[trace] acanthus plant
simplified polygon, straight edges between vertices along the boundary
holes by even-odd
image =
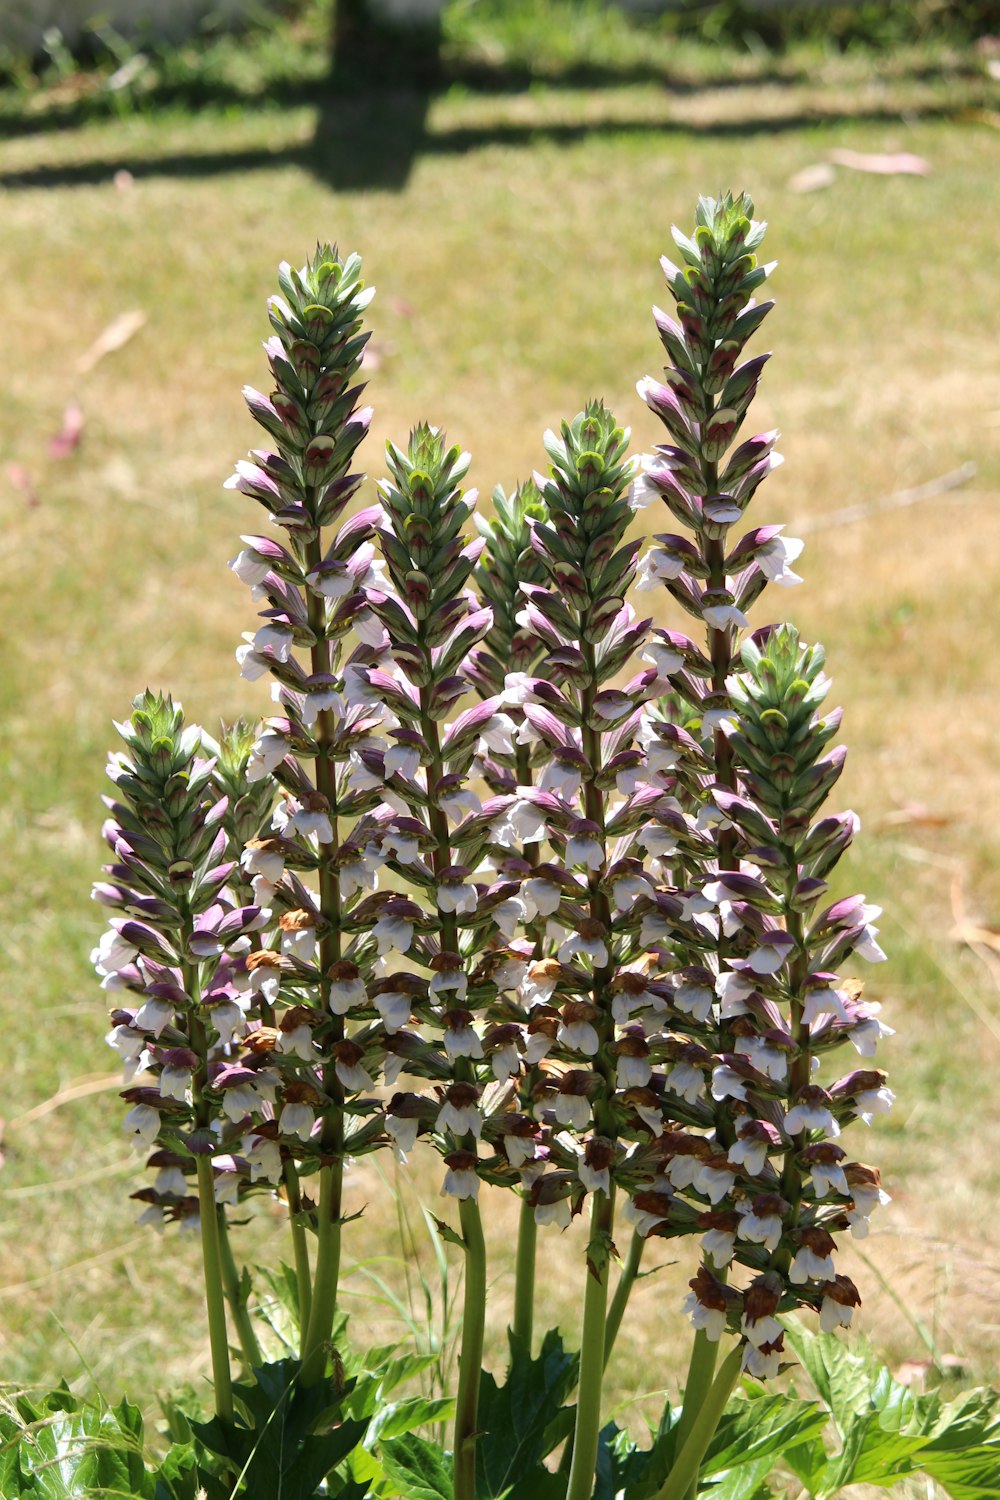
[[[885,1027],[838,968],[848,957],[881,958],[863,898],[826,902],[826,878],[856,832],[854,814],[821,815],[844,758],[828,748],[840,716],[822,713],[822,655],[785,626],[748,632],[748,612],[770,581],[788,585],[800,546],[772,526],[744,527],[748,503],[776,461],[773,433],[737,441],[766,357],[738,360],[771,305],[752,301],[769,270],[755,259],[763,233],[746,198],[701,201],[693,238],[674,233],[685,265],[664,263],[678,318],[655,314],[670,363],[664,381],[639,384],[670,440],[639,461],[628,458],[629,435],[599,401],[545,439],[551,466],[479,518],[461,484],[469,460],[434,427],[416,427],[405,450],[390,444],[378,504],[347,513],[363,481],[352,461],[371,419],[356,381],[365,340],[360,262],[325,247],[299,273],[283,265],[266,350],[275,391],[246,399],[273,444],[238,466],[233,486],[262,505],[276,535],[248,535],[232,567],[262,605],[260,626],[238,653],[244,677],[271,676],[275,713],[230,766],[210,827],[242,807],[240,863],[202,874],[228,1006],[225,1026],[181,1035],[194,1060],[197,1139],[177,1133],[163,1049],[148,1045],[140,1009],[119,1022],[120,1047],[159,1093],[155,1132],[179,1158],[214,1160],[234,1201],[263,1186],[280,1191],[289,1205],[302,1332],[300,1380],[308,1390],[329,1370],[341,1255],[346,1159],[387,1147],[404,1163],[420,1140],[442,1156],[442,1193],[457,1200],[466,1279],[453,1450],[454,1500],[474,1500],[487,1267],[480,1192],[512,1187],[521,1197],[513,1328],[514,1359],[531,1359],[537,1228],[589,1214],[575,1427],[562,1456],[567,1500],[591,1496],[601,1440],[603,1374],[648,1237],[699,1238],[702,1257],[686,1303],[696,1330],[680,1421],[666,1415],[642,1491],[669,1500],[686,1496],[741,1369],[762,1380],[779,1370],[783,1312],[816,1309],[824,1328],[848,1324],[859,1294],[834,1261],[837,1233],[862,1233],[882,1194],[875,1169],[850,1160],[838,1140],[842,1125],[889,1107],[883,1073],[865,1066],[831,1079],[826,1060],[850,1040],[866,1062]],[[98,956],[117,984],[143,989],[149,964],[181,963],[191,939],[176,901],[169,918],[184,939],[133,964],[121,920]],[[637,616],[628,592],[645,601],[661,583],[698,624],[700,640]],[[626,535],[636,513],[662,501],[682,531],[658,534],[649,553]],[[174,986],[201,1016],[217,978],[178,969]],[[624,1217],[633,1238],[608,1307],[617,1222]],[[715,1373],[723,1335],[734,1343]]]

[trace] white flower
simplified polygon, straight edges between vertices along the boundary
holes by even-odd
[[[726,1314],[724,1310],[704,1307],[693,1290],[685,1298],[682,1304],[683,1311],[687,1313],[695,1330],[704,1332],[709,1342],[718,1342],[726,1327]]]
[[[315,1056],[311,1027],[304,1023],[287,1030],[283,1029],[279,1030],[277,1040],[277,1049],[281,1054],[297,1056],[307,1061],[312,1060]]]
[[[850,1189],[842,1165],[838,1162],[815,1162],[810,1165],[810,1178],[817,1198],[823,1198],[832,1193],[850,1197]]]
[[[674,992],[673,1001],[676,1008],[684,1013],[689,1014],[700,1023],[704,1023],[709,1017],[715,997],[714,991],[710,984],[689,980],[681,983]]]
[[[755,1068],[773,1080],[779,1082],[783,1081],[787,1075],[787,1055],[783,1050],[768,1045],[766,1039],[758,1037],[747,1037],[738,1039],[736,1047],[737,1052],[746,1056]]]
[[[655,667],[658,677],[666,678],[678,672],[682,669],[684,662],[683,654],[672,647],[662,642],[650,641],[642,655],[642,659],[648,662]]]
[[[261,560],[255,552],[249,549],[242,549],[235,558],[229,561],[228,565],[240,580],[255,590],[254,597],[259,597],[259,591],[256,586],[260,585],[271,570],[269,563]]]
[[[412,1009],[412,996],[406,992],[384,991],[374,996],[374,1003],[387,1033],[393,1034],[408,1024]]]
[[[777,1214],[766,1214],[758,1216],[750,1207],[743,1213],[737,1232],[739,1238],[762,1244],[770,1251],[774,1251],[780,1242],[783,1230],[783,1219]]]
[[[376,941],[379,956],[385,956],[389,951],[397,950],[403,953],[407,952],[413,941],[414,927],[412,922],[383,913],[376,921],[372,930]]]
[[[329,994],[329,1008],[334,1015],[346,1015],[352,1007],[365,1004],[367,997],[365,984],[361,976],[357,976],[331,980]]]
[[[139,1103],[135,1105],[126,1115],[122,1128],[131,1135],[133,1148],[141,1155],[155,1142],[160,1126],[160,1116],[158,1111],[149,1105]]]
[[[419,1118],[403,1118],[387,1113],[384,1120],[384,1127],[390,1139],[396,1159],[404,1164],[415,1146],[420,1124]]]
[[[857,1017],[848,1034],[852,1044],[862,1057],[873,1057],[880,1041],[884,1038],[895,1034],[894,1030],[878,1019],[878,1013],[881,1007],[875,1002],[858,1008]]]
[[[558,1123],[579,1132],[586,1130],[590,1122],[591,1114],[589,1100],[584,1096],[560,1092],[555,1096],[554,1111]]]
[[[610,1167],[596,1170],[588,1166],[582,1155],[578,1162],[578,1173],[581,1183],[588,1192],[610,1192]]]
[[[732,603],[720,603],[702,607],[702,616],[706,623],[713,629],[721,631],[731,626],[741,629],[749,628],[749,621],[744,613]]]
[[[568,801],[573,799],[579,791],[582,784],[582,772],[577,766],[554,759],[548,762],[543,770],[538,784],[541,790],[561,797]]]
[[[764,1315],[750,1322],[745,1313],[741,1319],[741,1331],[753,1347],[758,1348],[762,1345],[776,1342],[783,1335],[783,1328],[779,1321],[771,1315]]]
[[[457,824],[466,817],[478,814],[482,809],[481,801],[471,790],[455,788],[440,795],[438,800],[442,809],[450,821]]]
[[[637,569],[634,587],[638,591],[650,591],[662,582],[677,579],[684,570],[686,564],[684,558],[658,548],[653,548],[641,558]]]
[[[496,754],[512,755],[514,751],[513,738],[515,723],[507,714],[497,712],[480,729],[480,744]]]
[[[553,1224],[562,1229],[568,1228],[572,1220],[572,1202],[567,1196],[546,1204],[538,1204],[534,1210],[534,1217],[537,1225],[542,1226]]]
[[[577,1051],[587,1056],[597,1055],[600,1043],[597,1031],[589,1021],[579,1020],[568,1023],[560,1022],[557,1035],[559,1042],[568,1049]]]
[[[595,969],[602,969],[608,966],[609,959],[608,950],[603,938],[596,936],[587,936],[580,932],[574,932],[562,943],[558,951],[559,963],[570,964],[577,955],[588,958]]]
[[[154,1189],[158,1194],[183,1198],[188,1195],[187,1181],[183,1172],[178,1166],[163,1167],[158,1171],[154,1184]]]
[[[146,1047],[147,1038],[127,1025],[121,1024],[115,1026],[105,1037],[105,1042],[117,1052],[125,1066],[125,1080],[129,1083],[137,1071],[148,1065],[149,1056]]]
[[[452,1196],[459,1200],[471,1199],[477,1200],[479,1190],[479,1181],[476,1171],[472,1168],[447,1168],[440,1196]]]
[[[104,932],[97,946],[90,952],[90,961],[99,974],[105,975],[118,972],[132,964],[138,955],[138,949],[125,941],[115,929],[111,928]]]
[[[316,954],[318,942],[316,928],[310,924],[299,929],[282,930],[281,943],[282,952],[305,963],[310,963]]]
[[[280,1181],[282,1170],[280,1147],[278,1142],[264,1137],[252,1137],[253,1144],[245,1153],[250,1169],[251,1182],[262,1180],[274,1183]]]
[[[735,1141],[727,1153],[727,1158],[734,1166],[743,1167],[748,1175],[757,1176],[763,1171],[767,1156],[767,1141],[751,1137]]]
[[[418,748],[403,743],[392,745],[385,753],[384,762],[386,780],[393,775],[398,774],[411,782],[414,778],[420,763],[420,757]]]
[[[784,587],[793,586],[801,582],[802,578],[788,566],[800,556],[804,548],[804,542],[800,539],[776,535],[756,553],[755,560],[761,571],[768,580]]]
[[[857,1094],[854,1107],[855,1115],[870,1126],[875,1114],[886,1114],[890,1112],[895,1101],[895,1095],[886,1085],[876,1089]]]
[[[706,1165],[700,1165],[692,1185],[699,1191],[705,1194],[713,1205],[718,1203],[731,1191],[734,1180],[733,1171]]]
[[[258,629],[252,640],[253,652],[262,654],[268,652],[275,661],[282,663],[287,662],[294,640],[293,632],[287,627],[277,623],[268,623]]]
[[[534,1160],[538,1144],[532,1136],[519,1136],[512,1133],[506,1133],[503,1138],[506,1155],[512,1167],[518,1169],[528,1162]]]
[[[278,1122],[278,1129],[281,1134],[295,1136],[304,1141],[309,1141],[315,1118],[314,1112],[310,1106],[302,1102],[288,1102],[283,1107]]]
[[[329,814],[324,810],[312,810],[300,807],[289,818],[286,827],[288,834],[297,833],[306,837],[315,836],[320,844],[330,844],[334,842],[334,832]]]
[[[191,1101],[192,1071],[190,1067],[167,1065],[163,1067],[159,1077],[158,1084],[161,1097],[174,1099],[186,1103]]]
[[[713,1069],[711,1090],[713,1098],[720,1101],[727,1097],[731,1097],[746,1101],[746,1081],[728,1065],[722,1064]]]
[[[716,1269],[722,1269],[730,1264],[735,1252],[735,1232],[718,1229],[710,1229],[701,1239],[701,1247],[706,1256],[710,1256]]]
[[[629,909],[636,899],[650,894],[650,887],[647,881],[638,875],[626,875],[613,880],[612,889],[613,899],[616,908],[620,913]]]
[[[303,695],[301,715],[304,726],[311,728],[316,724],[320,713],[334,711],[336,719],[342,722],[346,716],[347,708],[341,695],[333,687],[320,690],[313,690]]]
[[[453,990],[455,1003],[460,1005],[465,998],[468,987],[468,976],[462,969],[454,968],[441,970],[433,974],[429,982],[428,988],[429,994],[432,998],[439,997]]]
[[[854,1308],[840,1303],[828,1296],[824,1296],[820,1309],[820,1322],[821,1332],[829,1334],[835,1332],[838,1327],[849,1327],[853,1316]]]
[[[822,1130],[827,1137],[834,1138],[840,1134],[840,1127],[829,1109],[823,1104],[803,1102],[792,1107],[785,1116],[784,1130],[790,1137],[806,1130]]]
[[[537,842],[546,836],[546,826],[544,813],[529,801],[518,798],[493,822],[490,834],[491,841],[503,848],[515,848],[526,843]]]
[[[644,1088],[649,1082],[652,1075],[652,1066],[647,1056],[632,1056],[625,1054],[619,1054],[616,1073],[616,1085],[619,1091],[634,1087]]]
[[[446,913],[467,914],[474,912],[478,904],[478,894],[474,885],[464,883],[460,879],[441,883],[437,889],[437,904],[439,911]]]
[[[435,1124],[435,1129],[440,1132],[449,1131],[458,1136],[462,1136],[470,1132],[478,1138],[482,1130],[482,1118],[478,1105],[475,1101],[463,1106],[456,1106],[446,1098],[438,1113]]]
[[[284,735],[274,729],[263,733],[254,744],[246,771],[246,779],[253,784],[264,779],[273,772],[289,752],[289,745]]]
[[[598,840],[591,836],[578,834],[570,837],[567,843],[565,859],[568,867],[583,865],[594,871],[600,870],[604,862],[604,852]]]
[[[820,1256],[804,1244],[797,1252],[789,1268],[788,1275],[791,1282],[797,1284],[804,1284],[810,1280],[832,1281],[836,1275],[832,1255]]]
[[[465,1025],[458,1028],[446,1027],[444,1034],[444,1045],[448,1057],[453,1060],[458,1057],[467,1057],[480,1060],[484,1055],[481,1040],[472,1025]]]
[[[137,1012],[134,1019],[134,1024],[136,1028],[158,1037],[166,1025],[172,1021],[174,1014],[173,1004],[165,999],[149,996]]]
[[[721,1003],[721,1018],[729,1019],[748,1013],[744,1002],[745,998],[753,992],[755,986],[743,975],[733,971],[724,971],[717,976],[715,989]]]
[[[245,847],[240,859],[240,865],[244,872],[251,876],[262,876],[273,884],[281,879],[285,868],[285,856],[280,850],[257,847]]]
[[[749,1342],[744,1347],[742,1359],[742,1369],[753,1377],[761,1380],[776,1377],[780,1372],[780,1350],[773,1350],[766,1354]]]
[[[350,1064],[338,1059],[335,1068],[337,1077],[344,1089],[350,1092],[365,1092],[375,1088],[374,1081],[360,1063]]]
[[[690,1104],[697,1104],[704,1087],[704,1076],[701,1070],[689,1063],[681,1062],[672,1067],[665,1079],[666,1087]]]

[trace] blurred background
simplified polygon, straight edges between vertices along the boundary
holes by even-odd
[[[203,1391],[207,1366],[194,1243],[135,1227],[139,1161],[127,1151],[102,995],[86,958],[103,924],[87,892],[100,867],[104,755],[137,690],[170,689],[196,721],[266,712],[264,689],[241,681],[232,654],[253,612],[226,564],[259,515],[221,484],[256,437],[239,388],[264,382],[265,301],[281,258],[300,263],[321,238],[361,252],[376,288],[367,371],[376,417],[362,458],[374,481],[385,442],[430,419],[474,453],[472,484],[509,487],[544,462],[540,433],[600,394],[632,428],[636,453],[661,437],[633,386],[663,363],[649,309],[666,295],[657,260],[702,193],[748,189],[768,222],[776,307],[757,346],[774,349],[752,421],[781,429],[785,464],[758,494],[754,517],[806,538],[803,587],[763,602],[824,643],[851,755],[833,804],[858,810],[864,825],[842,880],[886,907],[881,936],[891,961],[864,977],[898,1035],[884,1048],[898,1109],[853,1149],[880,1166],[894,1202],[850,1269],[865,1294],[863,1328],[892,1365],[926,1381],[996,1379],[1000,1104],[1000,792],[997,775],[1000,620],[1000,362],[997,315],[1000,6],[987,0],[606,5],[565,0],[338,1],[104,0],[2,0],[0,10],[0,280],[4,293],[0,490],[7,583],[0,599],[0,995],[6,1063],[0,1207],[0,1380],[125,1390],[143,1404],[185,1379]],[[615,1400],[675,1381],[684,1268],[667,1266],[641,1284],[611,1371]],[[402,1330],[388,1301],[371,1302],[373,1268],[405,1298],[392,1203],[369,1160],[351,1174],[351,1254],[388,1257],[351,1275],[352,1312],[388,1337]],[[578,1235],[545,1237],[550,1313],[576,1339]],[[499,1362],[509,1293],[509,1204],[487,1210],[495,1254],[491,1352]],[[236,1239],[250,1262],[278,1254],[281,1219],[261,1210]],[[437,1191],[433,1166],[404,1191],[410,1213]]]

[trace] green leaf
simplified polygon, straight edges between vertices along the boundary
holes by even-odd
[[[828,1462],[828,1454],[822,1437],[816,1436],[809,1440],[794,1445],[785,1449],[782,1455],[783,1462],[799,1478],[808,1495],[815,1495],[818,1491],[822,1477]]]
[[[228,1423],[215,1416],[209,1423],[192,1423],[195,1434],[208,1450],[231,1461],[245,1476],[248,1492],[267,1494],[270,1500],[303,1500],[314,1494],[324,1477],[360,1443],[367,1428],[365,1421],[347,1420],[331,1425],[341,1406],[340,1400],[331,1408],[330,1391],[322,1384],[304,1389],[298,1382],[298,1361],[284,1360],[254,1369],[254,1380],[234,1385],[234,1397],[245,1421]]]
[[[411,1433],[382,1443],[380,1454],[383,1466],[387,1474],[397,1487],[396,1493],[404,1500],[453,1500],[452,1457],[443,1453],[440,1448]]]
[[[499,1387],[489,1371],[483,1373],[480,1391],[479,1424],[483,1432],[477,1445],[477,1496],[498,1497],[526,1482],[550,1450],[546,1445],[547,1433],[564,1408],[564,1404],[575,1387],[578,1357],[565,1351],[558,1330],[550,1330],[545,1334],[538,1356],[532,1359],[524,1342],[510,1334],[511,1361],[505,1384]]]
[[[870,1410],[875,1376],[870,1355],[865,1350],[857,1351],[851,1349],[834,1335],[812,1334],[794,1318],[785,1320],[789,1340],[813,1382],[821,1398],[827,1405],[841,1435],[844,1439],[854,1417],[860,1417]]]
[[[769,1455],[731,1469],[698,1492],[709,1500],[770,1500],[771,1490],[764,1482],[776,1459],[776,1455]]]
[[[925,1453],[921,1456],[921,1470],[944,1488],[952,1500],[997,1500],[1000,1495],[1000,1444],[990,1442],[961,1451]]]
[[[414,1430],[423,1425],[444,1420],[454,1416],[454,1398],[427,1398],[418,1396],[387,1404],[378,1411],[369,1426],[365,1441],[365,1447],[371,1447],[375,1441],[389,1439]]]
[[[814,1402],[778,1394],[749,1400],[739,1396],[725,1411],[703,1461],[701,1472],[705,1478],[766,1457],[775,1458],[787,1448],[810,1441],[820,1435],[828,1421],[826,1413]]]

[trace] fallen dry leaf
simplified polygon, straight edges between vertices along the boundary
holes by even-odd
[[[86,352],[77,361],[77,369],[82,373],[89,372],[106,355],[123,347],[146,324],[147,317],[144,311],[132,310],[117,316],[102,332]]]
[[[807,193],[826,188],[834,183],[836,175],[834,168],[828,163],[816,163],[808,166],[795,173],[789,180],[787,185],[790,190],[797,193]]]
[[[901,806],[886,813],[879,821],[880,826],[897,826],[916,825],[928,827],[947,827],[955,820],[947,815],[933,812],[921,803],[906,803]]]
[[[930,163],[923,158],[910,153],[865,153],[836,148],[828,153],[829,160],[839,166],[854,170],[880,175],[928,175],[931,170]]]
[[[23,465],[16,463],[9,463],[6,469],[8,479],[15,489],[25,496],[28,506],[33,509],[39,505],[39,497],[30,474]]]
[[[52,459],[59,460],[69,457],[79,445],[84,427],[84,416],[80,404],[74,401],[67,405],[64,412],[61,430],[49,440],[49,454]]]

